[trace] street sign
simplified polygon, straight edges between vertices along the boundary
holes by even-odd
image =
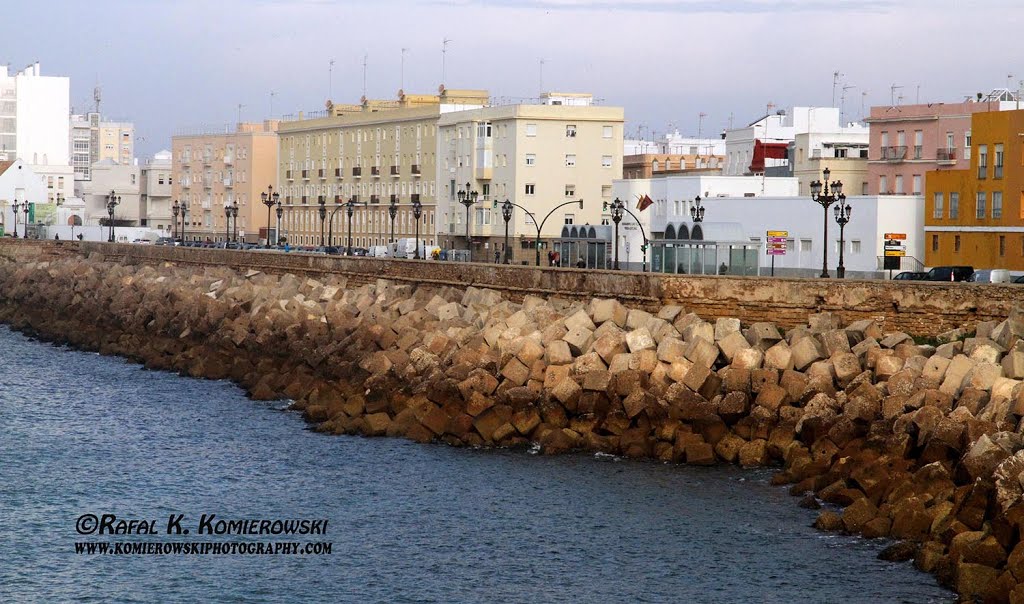
[[[769,230],[766,234],[768,238],[775,237],[781,237],[783,238],[788,237],[788,231],[773,230]]]
[[[888,249],[884,251],[884,256],[889,257],[904,257],[906,254],[906,252],[902,250],[888,250]]]
[[[771,249],[767,250],[767,255],[774,256],[785,255],[786,252],[784,248],[782,249]]]
[[[889,240],[906,240],[907,236],[905,233],[884,233],[884,239]]]

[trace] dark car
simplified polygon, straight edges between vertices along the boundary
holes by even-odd
[[[894,276],[892,280],[924,280],[928,273],[920,272],[904,271]]]
[[[1024,275],[1019,276],[1012,280],[1013,285],[1014,284],[1024,284]]]
[[[956,282],[963,282],[968,280],[974,272],[973,266],[939,266],[931,269],[926,275],[924,280],[929,281]]]

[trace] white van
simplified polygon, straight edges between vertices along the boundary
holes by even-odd
[[[1011,283],[1012,277],[1009,271],[1005,269],[984,269],[982,270],[977,270],[968,278],[967,282],[984,283]]]

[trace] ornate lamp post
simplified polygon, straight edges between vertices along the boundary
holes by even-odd
[[[30,205],[27,200],[23,203],[23,207],[22,211],[24,215],[23,226],[24,224],[24,233],[23,238],[28,238],[28,227],[29,221]]]
[[[233,241],[237,242],[237,238],[238,228],[237,220],[239,212],[239,206],[237,200],[234,200],[230,207],[231,207],[231,211],[233,220],[232,239]]]
[[[355,207],[357,204],[356,197],[353,195],[345,204],[348,221],[348,229],[346,255],[352,255],[352,221]]]
[[[224,210],[226,219],[225,230],[226,242],[231,242],[230,232],[231,234],[230,222],[231,224],[231,208],[229,204],[224,204]]]
[[[181,212],[181,223],[180,236],[183,243],[185,240],[185,236],[187,220],[186,216],[189,209],[186,201],[182,201],[180,206]]]
[[[422,206],[418,198],[414,198],[412,202],[412,209],[415,222],[415,246],[414,259],[420,259],[419,248],[420,250],[419,233],[419,223],[422,212]]]
[[[272,185],[269,185],[266,192],[261,193],[261,203],[267,206],[267,247],[270,248],[270,234],[271,208],[275,205],[280,205],[279,202],[280,195],[273,191]]]
[[[333,220],[336,213],[341,209],[345,207],[345,204],[343,204],[340,196],[335,196],[335,206],[330,215],[328,222],[328,245],[333,246]]]
[[[19,204],[18,200],[16,198],[12,204],[13,215],[14,221],[14,230],[13,237],[18,238],[17,228],[18,222],[18,213],[22,206],[27,206],[28,202],[27,200]],[[27,226],[26,228],[26,238],[27,236]]]
[[[390,218],[391,226],[391,230],[390,243],[393,243],[395,241],[394,236],[394,224],[398,209],[397,195],[392,195],[390,201],[388,209],[388,213]]]
[[[120,204],[121,198],[114,193],[113,189],[107,197],[107,204],[106,204],[108,216],[109,232],[108,242],[115,242],[114,233],[114,215],[116,206]]]
[[[318,211],[321,222],[321,232],[320,245],[322,248],[325,244],[324,229],[325,231],[325,223],[327,214],[325,197],[321,194],[318,199],[318,204],[319,206]]]
[[[513,211],[513,205],[508,198],[502,205],[502,215],[505,225],[504,250],[504,264],[510,264],[509,231],[509,223],[512,217]],[[497,202],[495,199],[495,205]]]
[[[842,191],[843,186],[841,181],[829,182],[830,170],[826,167],[823,172],[824,182],[816,180],[810,183],[812,200],[820,205],[823,209],[823,268],[820,277],[825,278],[829,277],[827,265],[828,235],[828,208],[837,201],[843,204],[846,198]]]
[[[606,209],[610,208],[611,216],[615,226],[614,239],[614,259],[613,270],[620,270],[619,261],[619,224],[622,218],[625,209],[624,204],[618,197],[610,205],[606,203]]]
[[[278,195],[274,193],[274,198],[276,201],[275,210],[277,221],[275,236],[275,244],[280,245],[282,238],[280,234],[281,230],[281,222],[283,214],[283,208]],[[268,231],[269,229],[269,222],[268,224]]]
[[[173,224],[172,239],[177,242],[178,238],[177,230],[178,224],[178,218],[180,211],[180,205],[178,200],[175,200],[172,208],[173,220]]]
[[[840,248],[839,263],[837,269],[837,278],[845,278],[844,253],[845,244],[844,233],[846,224],[850,221],[852,210],[852,206],[846,202],[844,206],[845,195],[841,195],[843,201],[834,207],[835,220],[840,227]]]
[[[478,192],[470,189],[471,185],[468,181],[463,190],[461,187],[457,194],[458,199],[460,204],[464,205],[466,212],[466,224],[467,250],[470,254],[470,261],[472,257],[470,234],[470,207],[477,202]]]
[[[691,217],[693,222],[698,223],[703,221],[705,210],[704,206],[701,205],[702,198],[699,195],[695,197],[694,204],[690,207],[690,211]]]

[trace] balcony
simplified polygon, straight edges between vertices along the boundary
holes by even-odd
[[[293,171],[291,170],[287,170],[286,173],[286,179],[289,180],[293,180]]]
[[[308,180],[309,178],[309,170],[305,169],[301,170],[301,175],[304,180]]]
[[[308,202],[308,197],[304,195],[302,197],[301,195],[301,199],[300,203],[305,206]]]
[[[412,193],[410,202],[419,202],[420,200],[420,194],[413,194]]]
[[[411,167],[412,174],[415,176],[421,176],[421,170],[419,165],[414,163]]]
[[[380,203],[380,199],[378,195],[371,195],[370,198],[370,204],[378,204]]]
[[[203,165],[207,165],[211,164],[212,158],[212,154],[204,154],[203,157]]]
[[[493,168],[490,166],[478,166],[475,170],[475,178],[478,180],[488,180],[492,179],[493,175]]]
[[[344,200],[342,196],[338,195],[334,196],[334,203],[337,204],[343,204]]]
[[[897,162],[902,162],[906,157],[907,151],[907,147],[905,146],[890,146],[881,148],[882,155],[882,159],[886,161]]]
[[[318,172],[318,177],[321,179],[325,179],[326,170],[324,169],[319,169]]]
[[[955,165],[957,161],[957,148],[940,148],[936,150],[936,160],[939,165]]]
[[[337,168],[335,169],[334,170],[334,174],[335,178],[341,178],[343,177],[341,168]]]
[[[378,166],[372,166],[371,169],[371,175],[374,177],[379,177],[380,175],[380,167]]]
[[[357,166],[352,168],[352,176],[355,177],[361,177],[361,175],[362,171],[360,166]]]
[[[228,165],[233,164],[233,156],[229,154],[225,154],[224,158],[223,159],[223,163]]]
[[[397,166],[391,166],[390,169],[390,175],[395,177],[399,176],[399,167]]]
[[[233,185],[233,178],[231,177],[225,177],[223,180],[223,185],[226,187],[232,187]]]

